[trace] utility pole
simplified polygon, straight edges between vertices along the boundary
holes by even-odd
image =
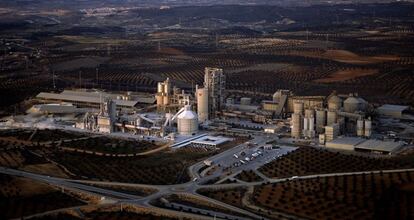
[[[53,87],[55,89],[56,89],[55,78],[55,73],[53,69],[52,75]]]
[[[217,49],[219,45],[219,37],[218,33],[216,33],[215,38],[215,45]]]
[[[82,78],[81,80],[82,71],[79,71],[79,87],[82,88]]]
[[[96,68],[96,84],[98,84],[99,76],[99,68]]]

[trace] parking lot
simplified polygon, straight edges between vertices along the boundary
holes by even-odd
[[[229,151],[223,153],[216,157],[211,161],[213,166],[209,167],[215,169],[207,169],[203,172],[204,174],[209,170],[211,171],[210,179],[213,176],[219,176],[225,173],[235,173],[239,172],[243,170],[252,170],[257,169],[265,164],[270,162],[291,152],[297,149],[296,147],[287,146],[283,145],[275,144],[274,145],[266,144],[267,138],[262,137],[250,142],[244,143],[236,147]],[[206,175],[205,178],[209,179]]]
[[[278,146],[271,148],[263,148],[263,145],[254,146],[250,147],[246,145],[242,150],[226,157],[221,159],[221,160],[216,162],[224,169],[229,168],[232,172],[236,172],[240,170],[249,170],[256,169],[263,165],[272,161],[298,148],[293,147]]]

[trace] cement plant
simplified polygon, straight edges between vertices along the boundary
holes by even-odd
[[[0,3],[0,173],[0,219],[302,219],[351,220],[368,219],[414,219],[414,5],[411,1],[245,1],[228,0],[222,1],[93,1],[5,1]]]

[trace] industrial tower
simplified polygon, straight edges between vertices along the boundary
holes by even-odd
[[[205,69],[204,82],[204,88],[208,90],[208,103],[209,109],[208,113],[209,119],[214,118],[216,111],[220,111],[224,102],[225,84],[226,84],[225,80],[225,76],[222,69],[206,67]]]

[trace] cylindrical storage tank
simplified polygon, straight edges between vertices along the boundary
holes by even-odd
[[[169,96],[164,96],[164,100],[163,101],[164,105],[168,105],[169,103]]]
[[[191,110],[191,106],[188,105],[184,107],[185,109],[182,113],[177,116],[177,125],[178,133],[182,135],[192,135],[198,132],[198,121],[197,114]]]
[[[340,110],[342,104],[342,100],[338,96],[334,95],[330,97],[328,101],[328,109],[333,111]]]
[[[171,92],[171,84],[169,78],[167,78],[164,82],[164,91],[166,94],[170,94]]]
[[[227,98],[226,100],[226,104],[233,105],[234,103],[234,99],[232,98]]]
[[[372,132],[372,124],[371,120],[365,120],[364,126],[365,124],[365,130],[364,134],[366,137],[370,137]]]
[[[308,118],[304,118],[303,121],[303,130],[309,130],[308,121],[309,121]]]
[[[201,89],[197,89],[196,93],[197,105],[197,111],[198,117],[200,122],[204,122],[208,120],[208,116],[209,114],[208,109],[209,111],[208,104],[208,89],[206,88],[199,88]]]
[[[330,126],[335,123],[337,122],[337,112],[335,111],[328,111],[327,114],[327,125]]]
[[[347,98],[344,102],[344,111],[349,113],[353,113],[359,110],[360,105],[361,105],[360,101],[356,98],[351,96],[352,97]]]
[[[158,84],[158,88],[157,86],[158,90],[157,88],[158,93],[163,93],[164,92],[163,88],[164,88],[162,83],[159,82]]]
[[[315,117],[315,113],[314,109],[305,109],[305,116],[306,118]]]
[[[279,89],[278,91],[274,93],[272,98],[274,102],[279,102],[282,95],[282,93]]]
[[[300,138],[301,134],[301,120],[302,116],[299,114],[292,114],[292,123],[291,136],[294,138]]]
[[[309,131],[314,131],[315,129],[315,118],[314,117],[310,117],[309,119],[308,117],[309,123]]]
[[[295,114],[299,114],[302,115],[304,110],[304,103],[302,102],[294,102],[293,105],[293,110]]]
[[[164,100],[163,96],[159,95],[157,95],[156,98],[157,106],[163,106],[164,104]]]
[[[324,128],[326,124],[326,111],[324,110],[317,110],[316,113],[316,130],[318,133],[322,133],[324,132]]]
[[[240,104],[243,105],[251,105],[251,98],[246,97],[242,97],[240,100]]]
[[[358,119],[360,120],[357,120],[357,136],[364,136],[364,121],[362,119]]]

